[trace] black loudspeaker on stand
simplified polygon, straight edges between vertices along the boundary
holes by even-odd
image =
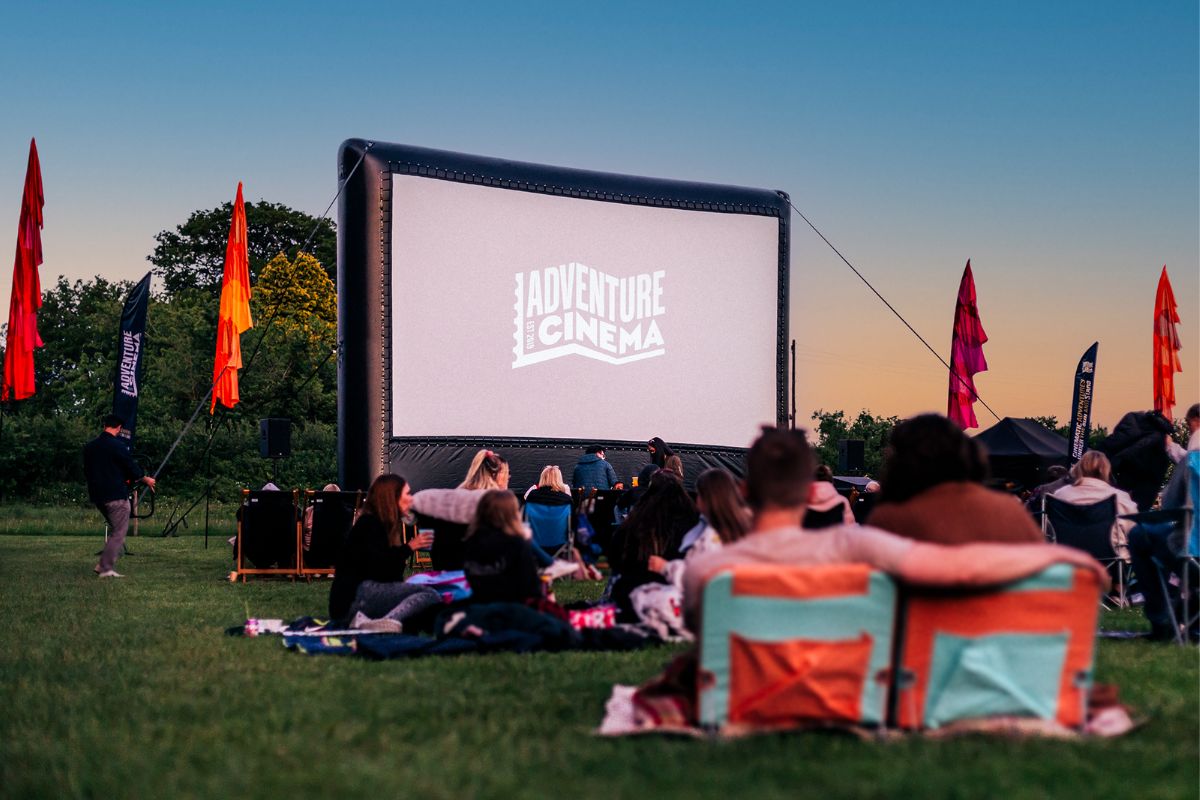
[[[265,418],[260,420],[260,457],[271,459],[273,463],[272,480],[276,481],[278,460],[291,456],[291,420],[286,418]]]
[[[865,440],[851,439],[840,439],[838,443],[838,467],[839,473],[844,475],[861,474],[865,468]]]

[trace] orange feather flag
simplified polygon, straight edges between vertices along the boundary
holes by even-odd
[[[1157,289],[1154,316],[1153,345],[1153,393],[1154,409],[1162,412],[1168,420],[1173,420],[1173,408],[1176,402],[1174,382],[1174,373],[1182,371],[1179,355],[1181,345],[1176,326],[1180,321],[1174,296],[1165,265],[1163,266]]]
[[[214,412],[218,401],[228,408],[232,408],[239,402],[238,371],[242,366],[240,335],[253,326],[249,305],[250,289],[247,228],[242,185],[239,181],[226,252],[217,330],[216,355],[214,365],[213,390],[210,414]]]

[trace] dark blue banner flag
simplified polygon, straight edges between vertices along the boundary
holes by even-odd
[[[1098,341],[1086,351],[1079,361],[1074,380],[1074,388],[1071,412],[1070,450],[1071,464],[1078,462],[1086,449],[1091,427],[1091,415],[1098,346]]]
[[[122,312],[118,344],[118,368],[114,386],[113,413],[123,419],[124,425],[121,435],[127,439],[131,449],[135,432],[139,394],[143,373],[142,351],[144,339],[151,276],[148,272],[130,292]]]

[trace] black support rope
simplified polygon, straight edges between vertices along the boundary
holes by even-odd
[[[327,219],[330,210],[339,197],[345,186],[357,170],[374,144],[374,142],[367,142],[363,152],[344,180],[340,181],[337,191],[323,214],[317,221],[307,238],[300,246],[298,253],[308,247],[319,230],[321,223]],[[176,448],[193,424],[204,403],[208,401],[224,370],[215,378],[206,393],[163,460],[153,474],[155,478],[159,475]],[[281,305],[281,300],[277,300],[265,325],[262,333],[250,358],[241,370],[243,374],[247,372],[254,361]],[[206,448],[211,445],[211,435]]]
[[[791,208],[851,270],[867,287],[910,331],[946,369],[949,373],[953,373],[952,368],[942,357],[910,323],[875,288],[862,274],[804,214],[793,204],[789,197],[788,203]],[[975,399],[979,402],[998,420],[1002,419],[993,411],[976,391],[974,393]]]

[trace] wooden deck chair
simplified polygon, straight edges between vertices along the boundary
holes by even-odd
[[[703,591],[702,625],[699,633],[698,714],[702,726],[729,733],[741,727],[778,728],[841,726],[885,726],[897,592],[892,578],[861,564],[798,566],[747,564],[722,570],[708,580]]]
[[[311,520],[311,528],[306,532],[302,532],[302,538],[300,575],[335,575],[337,558],[354,521],[355,513],[362,504],[363,492],[309,490],[304,493],[306,498],[305,517]],[[307,547],[302,546],[307,539]]]
[[[298,503],[299,491],[259,491],[243,490],[243,498],[238,517],[236,570],[244,583],[251,574],[298,575],[301,540],[301,530]]]
[[[431,551],[427,550],[414,550],[411,561],[411,565],[414,570],[424,571],[433,569],[433,563]],[[432,532],[434,528],[419,528],[415,519],[412,523],[402,523],[402,541],[407,543],[422,530],[427,530]]]
[[[990,590],[952,591],[908,587],[903,591],[897,634],[898,640],[893,715],[896,726],[910,730],[941,727],[960,720],[1002,716],[1030,717],[1055,721],[1068,728],[1080,728],[1086,720],[1088,694],[1092,681],[1100,587],[1094,572],[1058,563],[1029,578]]]
[[[1085,551],[1107,567],[1113,575],[1116,597],[1115,605],[1120,608],[1128,607],[1129,603],[1127,595],[1128,571],[1126,562],[1119,557],[1112,547],[1111,538],[1112,529],[1117,519],[1116,498],[1111,496],[1091,505],[1075,505],[1049,495],[1045,500],[1045,519],[1052,542]]]

